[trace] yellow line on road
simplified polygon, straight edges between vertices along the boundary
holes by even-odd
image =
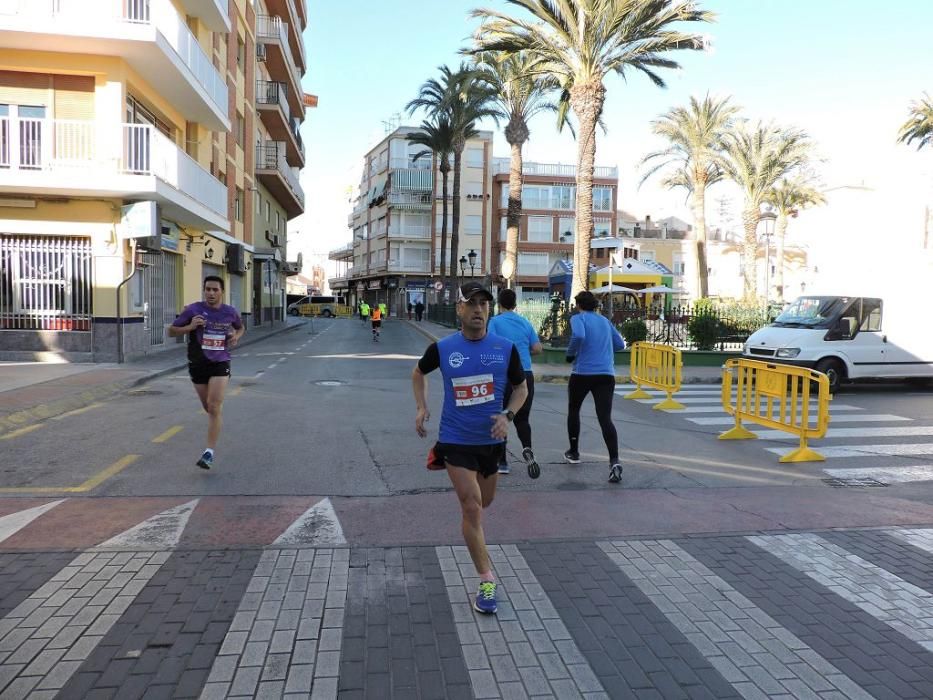
[[[170,428],[160,435],[152,439],[152,443],[163,443],[165,442],[178,433],[183,430],[183,426],[177,425]]]
[[[141,455],[127,455],[78,486],[68,487],[10,487],[0,488],[0,493],[78,493],[90,491],[123,470],[138,459]]]
[[[81,414],[104,405],[101,403],[95,403],[85,407],[73,410],[51,418],[53,420],[61,420],[65,418]]]
[[[17,429],[7,433],[0,435],[0,440],[7,440],[29,433],[42,427],[40,423]]]
[[[732,474],[711,470],[699,469],[670,464],[660,464],[643,460],[627,460],[626,464],[635,464],[656,469],[668,469],[677,472],[696,474],[712,477],[718,477],[726,479],[764,484],[786,484],[786,481],[782,482],[774,479],[769,479],[743,475],[739,474]]]
[[[236,396],[240,394],[243,388],[243,385],[240,385],[236,387],[230,392],[229,396]]]

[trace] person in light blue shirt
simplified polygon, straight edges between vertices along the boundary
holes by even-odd
[[[566,353],[567,361],[574,363],[568,386],[568,412],[567,425],[570,448],[563,454],[570,464],[580,464],[579,444],[580,422],[580,410],[587,394],[592,393],[598,420],[609,455],[610,465],[609,482],[616,483],[621,482],[622,466],[619,460],[617,431],[612,421],[612,409],[615,385],[614,353],[625,349],[625,341],[608,319],[597,313],[598,303],[594,295],[587,290],[577,294],[575,302],[578,313],[570,317],[571,337]]]
[[[525,374],[528,397],[522,407],[515,415],[514,424],[523,448],[522,455],[531,478],[539,478],[540,468],[534,456],[529,418],[534,395],[534,379],[531,356],[542,352],[542,345],[534,328],[529,321],[515,312],[517,300],[515,292],[510,289],[502,289],[498,295],[498,301],[501,312],[489,321],[488,332],[511,340],[518,351]],[[507,452],[503,450],[502,459],[499,468],[499,474],[510,474],[510,469],[506,458]],[[508,405],[512,392],[510,384],[506,386],[503,402],[503,407]]]

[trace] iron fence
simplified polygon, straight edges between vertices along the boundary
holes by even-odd
[[[21,330],[53,330],[90,331],[92,307],[92,257],[90,240],[85,238],[61,237],[30,237],[0,236],[0,329]]]

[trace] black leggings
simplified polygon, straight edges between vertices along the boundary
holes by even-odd
[[[522,407],[516,412],[513,422],[521,443],[523,447],[532,447],[529,418],[534,396],[534,374],[530,371],[525,371],[525,378],[528,391],[528,395],[526,400]],[[507,407],[511,397],[513,389],[512,383],[507,382],[504,396],[503,409]]]
[[[611,375],[587,375],[571,374],[568,386],[568,409],[567,426],[571,449],[577,451],[580,428],[580,410],[588,393],[592,392],[597,416],[611,462],[616,462],[618,458],[618,436],[611,417],[615,385],[615,377]]]

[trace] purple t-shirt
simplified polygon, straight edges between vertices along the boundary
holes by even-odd
[[[233,329],[239,330],[242,326],[242,320],[238,311],[232,306],[224,304],[217,308],[210,307],[204,301],[198,301],[185,307],[172,324],[177,327],[183,327],[189,324],[194,317],[200,315],[205,319],[205,325],[195,329],[189,334],[188,349],[188,359],[193,362],[223,362],[231,360],[228,347],[229,337],[233,335]]]

